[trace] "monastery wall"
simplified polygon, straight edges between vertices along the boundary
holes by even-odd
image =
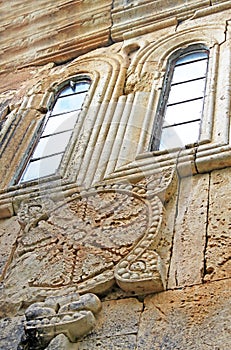
[[[231,341],[231,299],[230,178],[231,154],[230,136],[231,76],[231,2],[222,0],[99,0],[81,0],[33,1],[11,0],[0,4],[1,19],[0,64],[0,331],[0,350],[114,350],[166,350],[229,350]],[[164,102],[163,87],[168,84],[168,67],[172,55],[193,47],[206,49],[209,54],[200,136],[196,142],[161,150],[150,147],[159,121],[158,108]],[[23,176],[59,93],[68,85],[91,82],[57,171],[47,176],[40,175],[29,181],[23,181]]]

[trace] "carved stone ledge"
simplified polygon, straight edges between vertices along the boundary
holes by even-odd
[[[49,297],[43,302],[35,303],[28,307],[25,313],[26,318],[25,327],[25,338],[21,347],[24,348],[36,350],[44,349],[54,337],[60,334],[63,334],[67,336],[70,342],[75,342],[80,338],[86,335],[93,329],[96,322],[95,315],[101,310],[101,303],[98,297],[93,294],[87,294],[80,296],[76,293],[71,294],[71,295],[59,297]]]
[[[12,217],[14,213],[13,204],[12,206],[12,201],[6,201],[5,203],[3,200],[1,204],[0,202],[0,219],[3,219]]]

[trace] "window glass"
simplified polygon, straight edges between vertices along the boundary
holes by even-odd
[[[180,65],[175,67],[173,76],[172,80],[172,84],[199,78],[204,77],[206,76],[207,66],[207,62],[208,61],[204,60],[202,61],[198,61],[183,65]]]
[[[177,148],[177,147],[181,148],[186,145],[194,143],[198,141],[200,124],[200,121],[194,121],[196,122],[192,122],[175,126],[164,128],[162,132],[160,148],[158,149],[162,150],[168,148]]]
[[[64,151],[69,141],[70,137],[72,133],[72,129],[71,131],[69,131],[53,135],[49,137],[45,137],[40,139],[36,148],[33,154],[33,155],[32,159],[44,157],[61,152],[65,152]]]
[[[89,88],[89,83],[88,81],[84,81],[82,82],[73,82],[72,86],[65,87],[59,94],[59,98],[60,97],[76,93],[83,92],[87,92]]]
[[[30,180],[36,179],[50,175],[55,174],[58,169],[59,165],[61,161],[62,157],[63,154],[57,154],[59,155],[55,155],[45,158],[30,162],[21,180],[21,182],[32,181]]]
[[[77,110],[81,108],[83,102],[86,94],[85,93],[81,93],[79,94],[69,95],[64,97],[58,98],[58,99],[53,108],[52,113],[53,115],[58,114],[65,113],[71,111]]]
[[[180,84],[174,85],[171,88],[169,96],[168,104],[179,103],[179,102],[193,99],[198,98],[204,96],[205,83],[205,79],[194,80],[196,81],[185,82]]]
[[[165,118],[163,126],[171,125],[176,124],[188,122],[192,120],[200,119],[203,107],[203,98],[200,99],[186,102],[178,104],[168,106],[166,112]]]
[[[177,61],[175,65],[180,65],[178,64],[186,63],[197,60],[206,59],[208,58],[208,51],[204,50],[200,50],[202,51],[196,51],[191,53],[187,53],[180,56]]]
[[[48,119],[47,123],[43,131],[42,136],[46,136],[51,134],[56,133],[67,130],[73,129],[77,120],[79,113],[78,111],[74,111],[69,113],[52,116]]]

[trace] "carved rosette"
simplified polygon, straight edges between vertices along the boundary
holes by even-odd
[[[31,287],[51,289],[62,288],[66,286],[77,286],[79,293],[100,293],[106,291],[116,282],[123,290],[141,293],[162,291],[165,287],[165,265],[155,249],[158,244],[161,232],[165,224],[165,210],[162,202],[169,198],[175,189],[176,181],[176,176],[173,169],[169,169],[146,178],[135,184],[122,183],[101,185],[72,195],[65,204],[56,205],[52,204],[48,210],[46,205],[41,205],[41,199],[23,203],[19,216],[20,224],[26,228],[19,239],[15,258],[17,266],[22,260],[24,265],[30,263],[30,277],[28,282]],[[33,216],[29,216],[32,207]],[[44,214],[42,208],[46,209]]]

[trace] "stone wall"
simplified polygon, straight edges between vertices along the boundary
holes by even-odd
[[[230,210],[231,206],[229,197],[231,156],[230,137],[230,116],[231,38],[230,33],[231,3],[223,0],[205,1],[122,0],[32,1],[11,0],[0,4],[2,16],[0,107],[0,179],[0,350],[33,349],[59,350],[110,349],[156,350],[161,349],[211,349],[228,350],[230,346],[230,285],[231,269]],[[175,49],[202,42],[211,51],[200,143],[189,147],[164,151],[149,151],[149,145],[168,58]],[[64,157],[58,175],[28,183],[20,183],[17,179],[60,84],[78,74],[90,76],[92,83],[72,138]]]

